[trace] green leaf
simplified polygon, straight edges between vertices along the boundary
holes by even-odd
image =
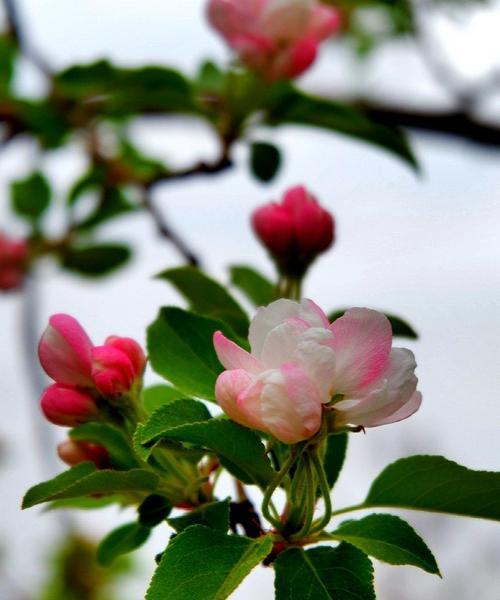
[[[184,393],[171,386],[160,384],[158,384],[142,390],[142,400],[143,408],[150,414],[162,406],[185,397]]]
[[[413,565],[433,574],[439,575],[439,568],[433,555],[425,543],[408,523],[396,516],[384,514],[373,514],[359,520],[350,520],[342,524],[331,535],[333,539],[350,543],[374,558],[393,565]]]
[[[418,339],[418,334],[413,327],[401,318],[390,314],[384,313],[390,322],[392,327],[393,336],[398,337],[405,337],[411,339]],[[330,322],[333,322],[344,315],[344,313],[349,309],[340,309],[335,311],[329,315]]]
[[[236,477],[245,483],[258,485],[264,487],[272,479],[274,472],[266,455],[264,446],[256,433],[233,422],[225,419],[209,419],[211,420],[166,428],[161,434],[157,429],[155,437],[145,436],[146,441],[142,443],[150,443],[159,438],[173,440],[212,452],[218,455],[222,465]]]
[[[161,273],[157,277],[171,283],[177,290],[189,303],[191,310],[202,315],[215,318],[225,322],[239,335],[246,337],[248,333],[249,322],[246,314],[230,294],[219,283],[208,277],[195,267],[181,267],[167,270]]]
[[[314,97],[303,93],[295,89],[291,85],[282,83],[271,88],[267,104],[267,123],[273,126],[288,124],[306,125],[334,131],[374,145],[390,152],[403,160],[414,169],[418,171],[418,164],[404,133],[399,129],[379,124],[371,119],[362,112],[344,103]]]
[[[275,583],[276,600],[300,600],[304,599],[325,600],[375,600],[375,594],[373,586],[373,567],[367,556],[356,548],[348,544],[342,543],[337,548],[325,547],[319,547],[306,551],[299,548],[292,548],[279,555],[275,563],[276,578]]]
[[[66,140],[70,131],[71,126],[66,120],[65,116],[59,108],[49,99],[41,100],[19,100],[15,102],[18,110],[18,116],[26,130],[36,136],[41,145],[46,149],[59,148]]]
[[[272,548],[271,537],[263,537],[255,540],[240,536],[228,535],[210,528],[195,524],[173,538],[169,544],[154,575],[146,596],[146,600],[226,600],[251,570],[267,556]]]
[[[324,466],[330,488],[331,490],[337,481],[343,466],[346,454],[348,441],[348,437],[347,433],[340,433],[342,434],[330,435],[327,440],[327,445],[324,460]]]
[[[272,283],[268,281],[265,277],[252,268],[244,265],[235,265],[230,268],[231,284],[236,287],[245,294],[248,299],[256,306],[263,306],[268,304],[273,300],[274,294],[274,287]]]
[[[193,525],[203,525],[220,531],[226,533],[229,526],[229,505],[230,499],[222,501],[205,504],[181,516],[167,519],[168,524],[178,533]]]
[[[237,339],[233,331],[222,322],[211,318],[206,318],[178,308],[168,307],[162,308],[156,321],[148,328],[147,337],[147,346],[152,368],[159,374],[168,380],[177,388],[189,396],[195,396],[209,400],[215,400],[214,392],[215,384],[218,375],[222,372],[223,368],[219,362],[213,346],[213,334],[219,330],[233,340]]]
[[[139,523],[133,522],[119,527],[115,529],[102,540],[97,549],[97,560],[100,565],[104,566],[108,566],[113,563],[115,559],[124,554],[130,553],[144,544],[150,536],[150,529]]]
[[[131,213],[137,210],[135,206],[131,203],[122,189],[116,188],[107,188],[102,190],[96,206],[92,213],[80,222],[74,225],[74,230],[80,232],[87,232],[111,220]]]
[[[158,477],[152,472],[141,469],[135,469],[127,471],[97,470],[92,463],[84,462],[50,480],[37,485],[28,490],[23,500],[23,509],[32,507],[38,504],[49,501],[68,498],[75,498],[95,493],[108,494],[131,491],[136,492],[144,491],[151,492],[156,490],[158,483]]]
[[[70,190],[68,195],[67,204],[71,206],[75,205],[81,196],[88,191],[95,190],[103,185],[105,180],[105,169],[100,165],[95,165],[75,181]]]
[[[197,89],[201,92],[206,92],[221,93],[225,87],[226,77],[224,72],[214,63],[210,61],[206,61],[201,66],[197,76],[196,83]]]
[[[128,247],[121,244],[98,244],[94,245],[74,247],[67,250],[62,261],[63,267],[68,270],[84,276],[93,277],[104,276],[121,267],[130,259],[131,252]]]
[[[11,190],[12,208],[17,215],[30,221],[36,223],[49,206],[51,198],[51,190],[48,182],[44,175],[40,172],[34,172],[26,178],[21,180],[16,181],[11,184]]]
[[[85,441],[104,446],[107,450],[110,456],[112,465],[116,469],[125,470],[140,466],[130,447],[128,440],[120,430],[112,425],[105,423],[91,422],[79,426],[71,430],[70,435],[71,438],[78,441]]]
[[[51,502],[44,507],[44,511],[48,511],[64,509],[79,510],[98,510],[102,508],[107,507],[113,504],[126,506],[125,505],[123,497],[119,496],[106,495],[106,496],[91,497],[93,496],[56,500]]]
[[[250,170],[257,179],[262,182],[267,183],[273,180],[277,174],[281,166],[282,160],[280,150],[273,144],[266,142],[252,142],[250,149]]]
[[[396,507],[482,518],[500,521],[500,472],[474,471],[439,456],[416,455],[399,460],[385,468],[372,484],[363,507]]]
[[[150,528],[155,527],[164,521],[170,513],[172,509],[172,505],[166,497],[158,494],[151,494],[142,502],[138,509],[139,519],[139,523]]]
[[[157,441],[171,430],[177,427],[195,422],[206,421],[212,417],[204,404],[198,401],[190,399],[181,399],[165,405],[161,407],[153,413],[147,422],[142,426],[138,435],[138,440],[144,445],[149,445]]]

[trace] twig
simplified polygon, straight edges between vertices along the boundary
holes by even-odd
[[[198,267],[201,265],[200,260],[184,241],[172,228],[167,222],[163,214],[155,205],[151,197],[150,191],[144,187],[142,197],[142,205],[152,218],[156,226],[158,233],[172,244],[183,258],[187,264]]]

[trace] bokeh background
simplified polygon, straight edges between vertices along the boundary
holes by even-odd
[[[254,207],[280,195],[287,186],[305,182],[337,218],[338,238],[334,249],[320,260],[307,281],[306,294],[326,309],[350,306],[368,306],[405,316],[421,334],[419,342],[403,342],[416,353],[424,403],[418,415],[401,424],[351,436],[346,466],[333,497],[338,506],[362,500],[372,480],[386,464],[406,454],[442,454],[470,468],[500,470],[500,151],[482,148],[454,138],[416,134],[411,136],[423,170],[420,177],[387,154],[341,136],[289,126],[269,135],[285,149],[285,166],[271,186],[264,187],[251,179],[245,166],[246,149],[236,148],[237,169],[217,176],[160,186],[154,200],[201,255],[210,273],[226,281],[228,263],[250,263],[272,276],[272,266],[250,231],[249,216]],[[204,21],[204,0],[176,2],[117,0],[25,0],[19,3],[30,40],[56,67],[108,57],[121,64],[167,63],[193,73],[204,57],[226,62],[228,51]],[[2,445],[0,535],[1,559],[0,600],[33,599],[46,576],[47,560],[61,533],[61,517],[38,508],[21,514],[19,503],[25,489],[59,467],[52,457],[43,457],[36,442],[42,420],[31,392],[22,349],[21,322],[28,310],[21,295],[0,296],[0,440]],[[68,312],[79,318],[96,343],[112,332],[141,339],[161,304],[180,303],[173,291],[151,277],[160,270],[178,263],[178,256],[156,233],[148,217],[135,215],[112,223],[113,238],[132,242],[136,251],[134,263],[98,285],[62,274],[49,262],[39,269],[36,286],[39,332],[53,312]],[[500,581],[500,524],[409,512],[402,515],[420,531],[439,561],[443,580],[412,568],[376,565],[376,588],[382,600],[499,598]],[[442,108],[454,106],[450,91],[415,43],[403,40],[385,45],[361,65],[344,44],[328,44],[315,68],[300,81],[303,87],[323,94],[348,95],[355,91],[409,105]],[[500,6],[479,4],[468,12],[432,10],[422,2],[421,17],[431,44],[439,46],[440,60],[457,81],[471,86],[500,67]],[[215,153],[215,141],[202,126],[177,117],[173,120],[144,120],[134,124],[134,133],[142,148],[180,167]],[[0,154],[0,228],[16,232],[6,209],[8,182],[29,172],[39,159],[29,142],[16,142]],[[161,527],[139,555],[133,574],[123,583],[119,600],[140,599],[154,568],[153,556],[164,548],[169,531]],[[62,192],[81,171],[84,158],[76,146],[70,151],[54,152],[41,164]],[[96,513],[72,515],[84,533],[98,538],[131,517],[113,508]],[[236,600],[273,598],[271,569],[258,568],[231,597]],[[494,122],[500,106],[500,94],[491,93],[474,108],[478,116]],[[36,94],[42,84],[34,70],[25,64],[17,85],[27,93]]]

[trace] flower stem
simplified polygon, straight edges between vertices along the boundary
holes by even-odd
[[[317,475],[320,489],[325,505],[325,511],[323,517],[316,523],[313,526],[309,533],[312,534],[322,530],[330,522],[332,515],[332,505],[330,495],[330,490],[324,468],[316,451],[311,453],[311,460]]]

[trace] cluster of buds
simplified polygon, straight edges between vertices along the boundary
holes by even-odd
[[[332,215],[319,204],[314,196],[307,191],[304,186],[297,186],[288,190],[284,195],[281,203],[273,202],[261,207],[254,212],[252,222],[255,233],[269,252],[276,264],[281,275],[295,279],[301,279],[310,265],[319,254],[326,251],[334,243],[335,225]]]
[[[316,59],[319,44],[339,29],[341,22],[340,15],[338,11],[315,0],[210,0],[208,7],[208,17],[211,24],[223,37],[244,64],[270,82],[283,79],[289,79],[297,77],[310,67]]]
[[[41,408],[47,419],[57,425],[72,426],[99,419],[101,408],[107,402],[115,403],[125,394],[133,394],[140,385],[147,358],[138,343],[129,338],[113,336],[107,338],[104,345],[95,347],[79,323],[73,317],[63,314],[57,314],[52,316],[39,344],[39,358],[44,371],[56,382],[44,391],[41,400]]]
[[[21,239],[12,239],[0,233],[0,291],[8,291],[17,289],[21,287],[25,276],[29,255],[28,246],[25,240]]]

